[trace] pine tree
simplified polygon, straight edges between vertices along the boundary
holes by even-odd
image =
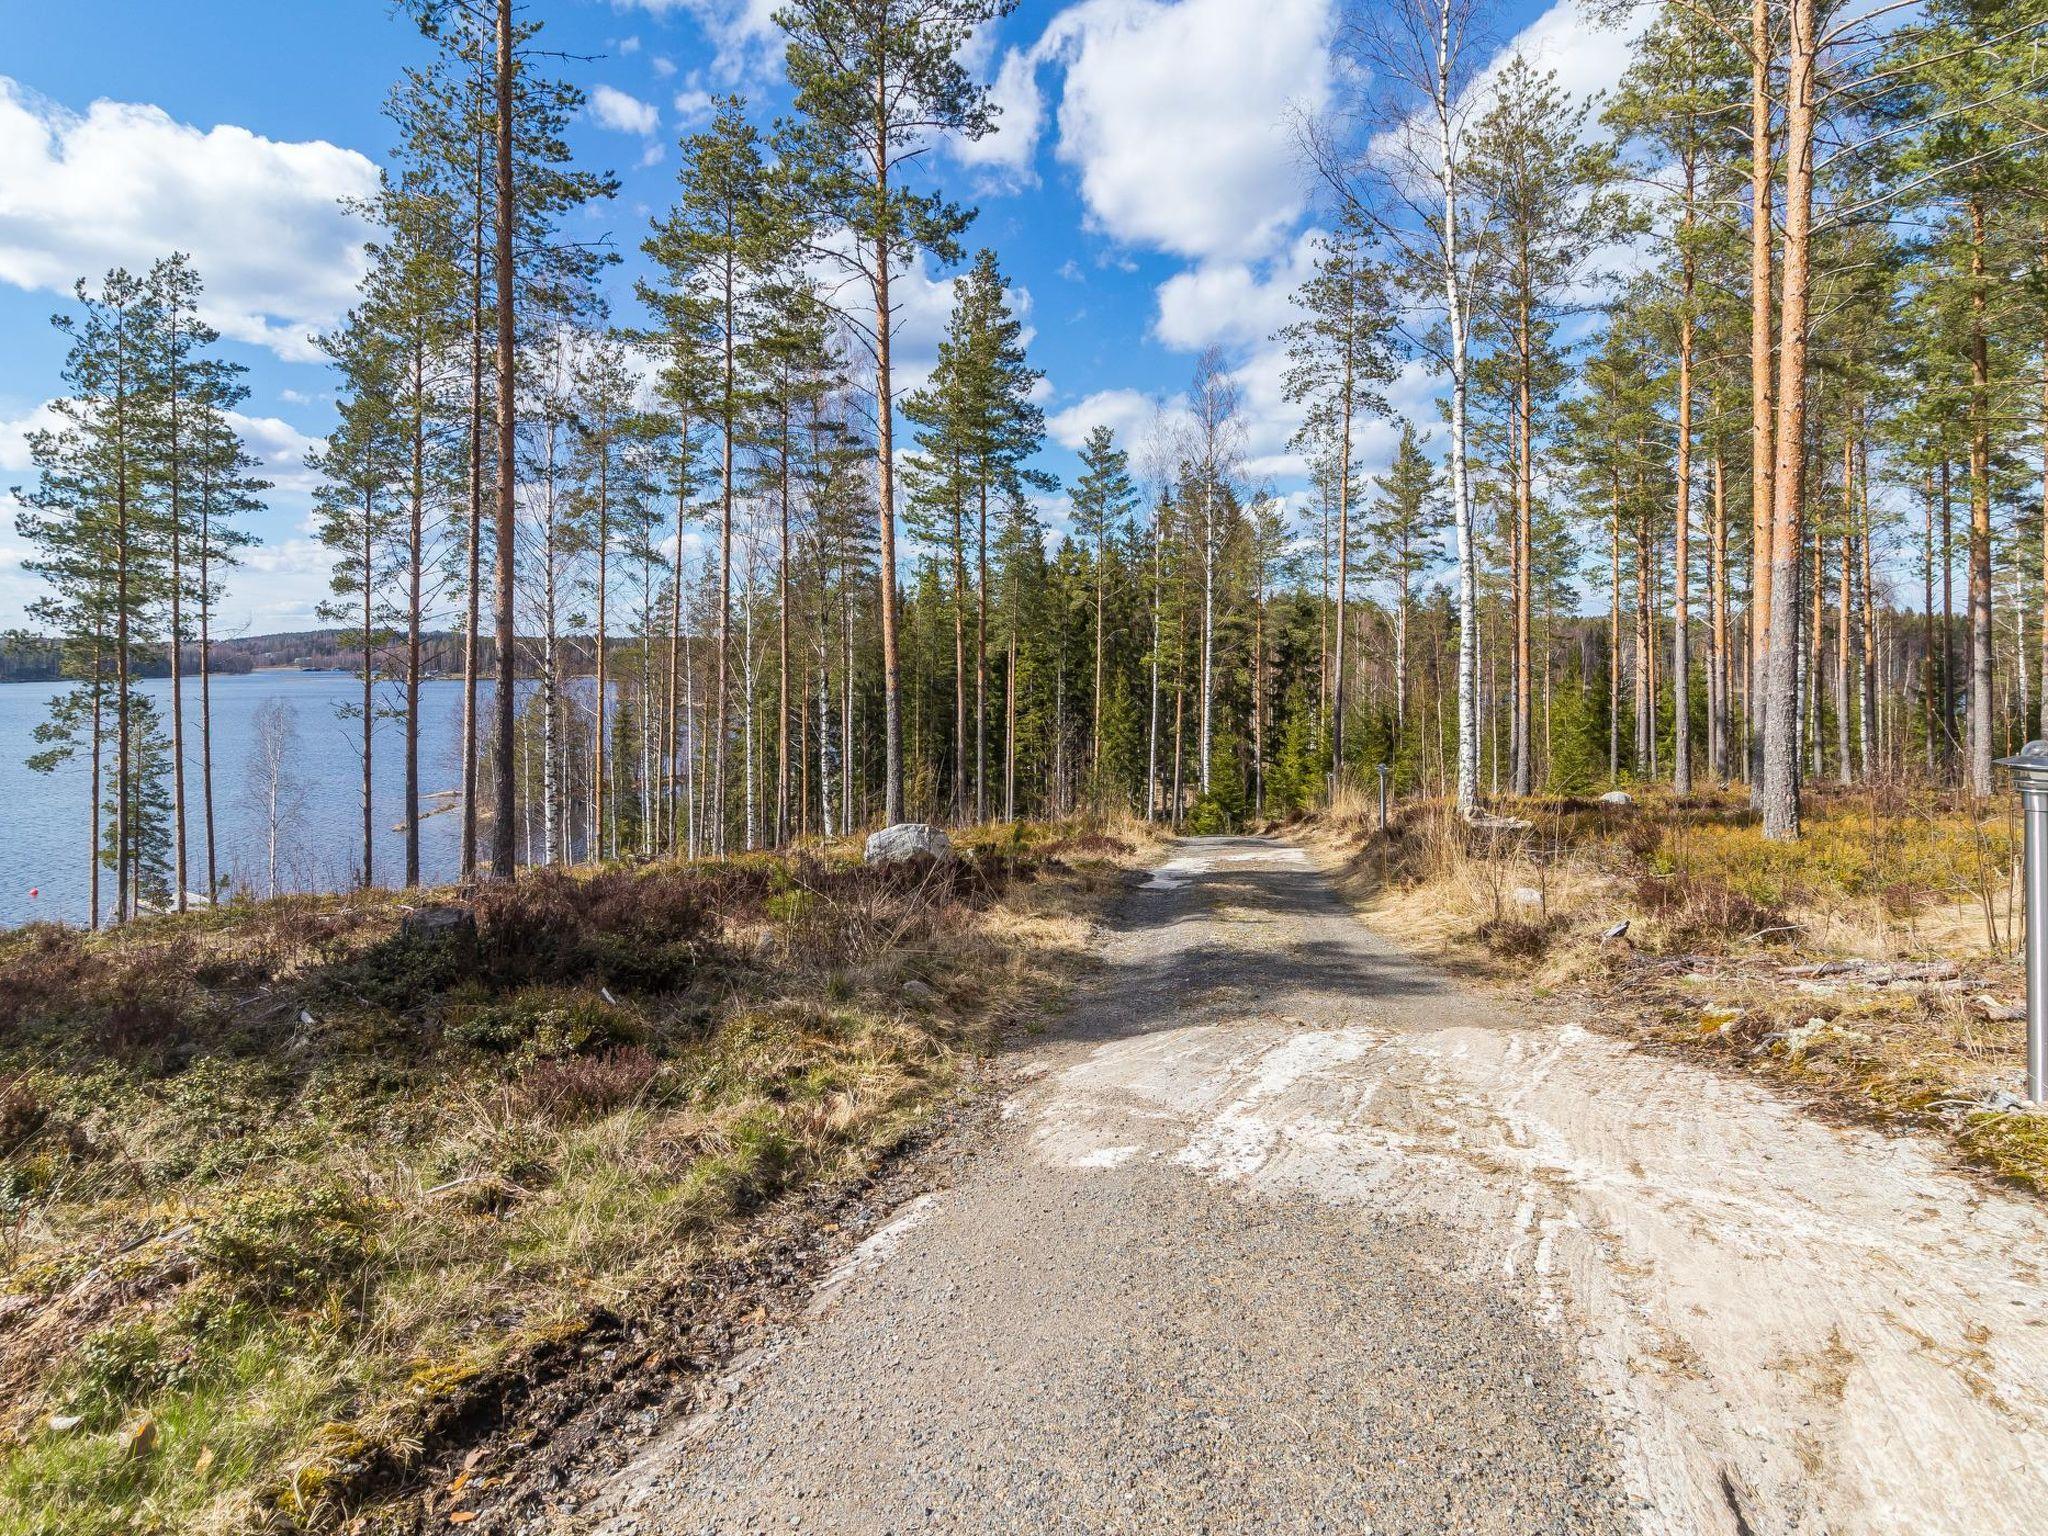
[[[712,852],[724,852],[728,809],[726,757],[729,740],[733,544],[740,446],[748,430],[749,392],[739,367],[747,335],[757,322],[755,289],[770,256],[763,239],[763,212],[769,193],[768,171],[760,136],[746,118],[744,101],[729,97],[720,106],[709,128],[684,140],[677,206],[658,223],[645,247],[672,289],[693,284],[707,340],[715,351],[705,404],[720,431],[719,583],[711,748],[712,802],[718,811],[710,829]]]
[[[330,586],[334,597],[320,605],[320,617],[355,629],[361,697],[337,712],[360,724],[362,846],[357,882],[367,888],[375,881],[374,742],[378,708],[375,689],[383,669],[381,651],[389,638],[392,607],[389,589],[405,524],[402,496],[407,448],[403,419],[395,409],[402,361],[388,336],[357,311],[321,342],[342,377],[337,424],[320,452],[308,457],[308,466],[323,478],[314,496],[319,538],[335,556]]]
[[[1283,330],[1291,365],[1286,382],[1287,398],[1304,405],[1304,416],[1296,446],[1311,449],[1334,473],[1336,567],[1331,721],[1333,770],[1341,781],[1345,766],[1344,735],[1348,697],[1349,581],[1357,418],[1386,411],[1383,390],[1395,372],[1387,335],[1393,319],[1383,274],[1367,260],[1365,235],[1354,213],[1337,236],[1326,237],[1313,275],[1295,297],[1307,317]]]
[[[95,829],[95,852],[113,872],[115,922],[135,916],[144,798],[153,792],[140,775],[150,759],[141,751],[146,703],[135,687],[138,649],[157,638],[156,607],[167,577],[149,506],[156,394],[150,368],[157,314],[150,284],[116,267],[95,292],[81,280],[75,291],[80,314],[55,316],[54,323],[70,342],[63,373],[66,394],[52,405],[62,424],[29,442],[39,482],[18,495],[24,506],[17,528],[34,553],[25,568],[50,582],[53,592],[33,614],[61,635],[69,665],[82,671],[83,686],[58,705],[37,766],[54,765],[49,750],[77,751],[79,728],[90,719],[95,818],[104,804],[108,825]],[[101,791],[100,746],[109,696],[114,718],[114,766],[111,784]],[[101,904],[95,865],[91,907],[96,922]]]
[[[1537,444],[1545,429],[1541,418],[1566,380],[1554,337],[1560,313],[1592,253],[1620,231],[1619,209],[1604,189],[1608,173],[1604,151],[1583,143],[1587,104],[1574,104],[1551,72],[1540,73],[1517,52],[1491,82],[1490,103],[1467,144],[1467,178],[1486,215],[1477,282],[1483,297],[1476,338],[1495,353],[1480,373],[1482,387],[1494,387],[1493,372],[1504,372],[1514,464],[1511,557],[1513,619],[1510,728],[1513,794],[1526,796],[1534,790],[1532,731],[1532,542]]]
[[[1406,422],[1387,472],[1373,481],[1377,495],[1368,512],[1363,530],[1377,552],[1378,566],[1394,587],[1394,717],[1397,742],[1406,732],[1409,697],[1409,640],[1416,585],[1435,562],[1438,539],[1448,520],[1437,494],[1439,487],[1435,468],[1424,452],[1412,424]]]
[[[225,573],[241,565],[241,553],[257,541],[242,523],[261,508],[272,483],[259,477],[257,461],[247,452],[228,415],[247,395],[237,366],[220,364],[213,369],[195,403],[197,408],[190,435],[195,527],[191,552],[196,576],[194,592],[198,618],[198,661],[201,695],[201,774],[208,900],[217,900],[225,879],[219,868],[215,788],[212,696],[213,616],[224,592]]]
[[[404,885],[417,886],[421,877],[420,697],[424,671],[423,641],[435,603],[440,539],[451,520],[459,525],[464,461],[458,348],[465,324],[458,207],[424,171],[411,170],[385,175],[378,196],[365,210],[378,222],[358,316],[361,327],[377,334],[373,346],[384,354],[376,375],[391,392],[383,403],[401,440],[393,492],[399,508],[391,553],[398,593],[393,602],[404,645],[397,678],[402,700],[397,709],[403,768]]]
[[[892,280],[921,251],[945,262],[958,259],[957,240],[972,216],[935,193],[918,193],[906,182],[909,169],[947,132],[975,140],[993,129],[994,109],[958,58],[978,29],[1012,11],[1016,0],[790,0],[775,15],[788,40],[786,67],[796,98],[782,147],[812,224],[825,236],[817,251],[863,285],[871,299],[872,325],[855,325],[872,352],[875,369],[881,641],[884,707],[884,817],[893,824],[903,817],[903,759],[896,592]]]

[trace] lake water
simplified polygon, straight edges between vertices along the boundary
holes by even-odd
[[[293,767],[304,790],[303,807],[282,881],[301,889],[342,889],[351,884],[360,846],[360,722],[337,716],[336,707],[361,700],[361,681],[347,674],[274,671],[212,678],[216,821],[221,874],[260,891],[264,881],[264,816],[245,802],[258,710],[270,699],[284,700],[295,716],[298,748]],[[24,760],[37,749],[32,735],[60,684],[0,684],[0,803],[7,821],[0,842],[0,927],[36,920],[85,921],[88,914],[89,765],[82,759],[44,775],[29,770]],[[421,698],[421,787],[423,796],[461,786],[462,688],[456,679],[424,683]],[[403,873],[404,833],[393,830],[403,814],[402,740],[397,721],[380,720],[373,753],[376,875],[380,883],[396,883]],[[422,801],[422,873],[429,883],[453,880],[459,864],[460,799],[453,794]],[[197,682],[186,680],[189,887],[199,891],[205,882],[203,809],[200,797]],[[153,696],[166,733],[169,727],[169,680],[147,680],[138,689]],[[488,712],[488,687],[479,698]]]

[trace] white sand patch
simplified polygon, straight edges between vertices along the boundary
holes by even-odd
[[[1072,1166],[1082,1168],[1096,1168],[1103,1169],[1119,1167],[1139,1154],[1142,1149],[1134,1145],[1122,1145],[1094,1149],[1081,1155]]]
[[[1348,1024],[1324,1028],[1259,1021],[1168,1028],[1099,1046],[1042,1087],[1034,1135],[1048,1163],[1116,1167],[1143,1148],[1192,1173],[1269,1197],[1372,1202],[1461,1236],[1469,1268],[1529,1285],[1535,1315],[1573,1340],[1590,1383],[1618,1412],[1632,1485],[1655,1514],[1646,1529],[1717,1530],[1728,1522],[1724,1471],[1754,1530],[1971,1533],[2025,1529],[2048,1496],[2048,1211],[1949,1173],[1916,1143],[1820,1125],[1754,1087],[1640,1053],[1576,1027]]]

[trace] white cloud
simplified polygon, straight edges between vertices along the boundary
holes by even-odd
[[[653,69],[657,77],[665,79],[674,76],[677,67],[671,59],[665,56],[654,56],[651,61]]]
[[[240,436],[247,451],[262,463],[262,478],[270,480],[278,491],[309,494],[317,486],[319,477],[306,467],[307,457],[324,447],[324,440],[308,436],[280,418],[268,416],[250,416],[230,411],[227,418]]]
[[[31,432],[57,429],[64,424],[49,402],[45,402],[32,408],[22,416],[12,419],[0,419],[0,472],[22,472],[33,468],[28,439]]]
[[[938,345],[949,324],[959,273],[940,275],[933,271],[928,258],[921,254],[909,269],[895,273],[891,280],[892,323],[891,328],[892,388],[897,399],[923,386],[936,363]],[[813,272],[824,288],[829,301],[865,333],[872,330],[874,320],[870,288],[836,261],[821,257],[814,263]],[[1034,304],[1029,290],[1013,284],[1004,295],[1018,318],[1028,316]],[[857,341],[852,343],[857,371],[865,374],[870,366]],[[844,250],[848,239],[843,233],[834,235],[825,243]],[[1027,325],[1023,334],[1027,344],[1034,332]]]
[[[1313,270],[1317,257],[1316,230],[1303,232],[1281,256],[1265,263],[1205,262],[1174,275],[1159,286],[1157,293],[1159,312],[1153,329],[1158,338],[1168,346],[1193,351],[1213,343],[1264,343],[1298,316],[1294,297]]]
[[[1071,450],[1078,450],[1096,426],[1108,426],[1124,446],[1129,449],[1151,433],[1163,407],[1161,401],[1133,388],[1116,388],[1093,393],[1073,405],[1048,416],[1047,428],[1054,441]],[[1171,402],[1164,409],[1175,409]]]
[[[231,578],[220,616],[223,629],[245,628],[248,633],[278,633],[318,627],[317,606],[331,595],[330,582],[336,553],[309,536],[300,536],[252,547],[241,555],[242,567]]]
[[[687,89],[680,92],[674,97],[673,104],[680,126],[686,129],[693,129],[711,120],[715,110],[715,101],[710,92],[699,89]]]
[[[1303,211],[1305,192],[1290,125],[1290,114],[1322,107],[1330,89],[1330,0],[1181,0],[1082,0],[1057,15],[1031,53],[1032,62],[1058,61],[1065,71],[1058,121],[1058,158],[1076,171],[1093,226],[1118,240],[1197,258],[1245,260],[1269,252]],[[1030,72],[1005,60],[1004,74],[1019,93]]]
[[[639,51],[641,44],[638,35],[625,37],[616,45],[621,55],[632,55]]]
[[[46,589],[43,583],[22,569],[23,562],[30,557],[30,549],[9,537],[0,537],[0,628],[26,627],[28,605],[44,594]],[[0,529],[10,536],[20,505],[4,489],[0,489]]]
[[[366,156],[324,141],[275,141],[230,124],[200,130],[146,104],[97,101],[81,116],[0,76],[0,283],[64,294],[81,275],[95,280],[113,265],[141,268],[175,250],[189,254],[206,284],[203,316],[230,338],[269,347],[287,360],[314,360],[313,333],[332,324],[351,302],[363,269],[363,226],[339,206],[342,197],[364,198],[376,189],[377,169]]]
[[[610,85],[601,83],[593,88],[589,97],[588,110],[592,118],[602,126],[612,130],[644,136],[653,133],[659,124],[659,113],[656,107]]]
[[[1539,71],[1556,70],[1558,85],[1578,100],[1614,89],[1633,60],[1635,41],[1652,19],[1647,11],[1628,15],[1619,26],[1600,21],[1581,0],[1559,0],[1514,37],[1481,74],[1479,83],[1488,86],[1515,53],[1523,53]]]
[[[1043,101],[1035,74],[1045,57],[1042,44],[1037,50],[1009,49],[990,88],[990,101],[996,109],[995,130],[975,140],[957,136],[950,143],[956,159],[970,166],[1008,172],[1021,181],[1035,180],[1029,173],[1042,129]]]

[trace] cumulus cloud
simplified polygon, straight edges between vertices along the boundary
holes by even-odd
[[[694,129],[710,121],[715,114],[715,101],[710,92],[701,89],[691,88],[678,92],[672,101],[680,126],[686,129]]]
[[[1316,230],[1305,231],[1280,255],[1266,262],[1204,262],[1174,275],[1158,287],[1155,333],[1165,345],[1194,351],[1211,344],[1262,343],[1298,317],[1293,297],[1312,273],[1318,254]]]
[[[892,305],[892,387],[898,400],[924,385],[936,364],[938,345],[949,323],[960,273],[940,274],[921,253],[913,265],[892,275],[890,292]],[[872,331],[874,318],[870,290],[863,280],[850,276],[848,268],[831,258],[819,257],[812,269],[830,301],[862,335]],[[1030,314],[1034,301],[1029,289],[1013,284],[1004,294],[1014,314],[1021,319]],[[848,239],[842,232],[831,237],[827,244],[840,250],[847,249]],[[865,370],[865,358],[856,342],[856,364]],[[1027,345],[1035,333],[1027,323],[1022,334]]]
[[[31,290],[66,293],[80,276],[95,278],[116,264],[138,269],[173,251],[188,252],[206,283],[204,317],[230,338],[268,347],[290,361],[317,358],[311,335],[335,322],[351,301],[364,268],[362,224],[339,206],[343,198],[364,198],[376,189],[377,169],[366,156],[324,141],[275,141],[230,124],[201,130],[147,104],[99,101],[79,115],[0,76],[0,281]]]
[[[1559,86],[1580,99],[1615,89],[1632,61],[1635,41],[1652,19],[1647,11],[1630,14],[1619,24],[1599,18],[1587,0],[1559,0],[1515,36],[1481,74],[1476,84],[1483,88],[1494,79],[1510,57],[1519,51],[1540,71],[1555,70]]]
[[[230,411],[228,415],[229,422],[240,436],[247,451],[262,463],[262,478],[270,480],[278,491],[309,494],[317,486],[319,477],[307,467],[307,458],[324,447],[324,440],[308,436],[280,418],[269,416],[252,416]]]
[[[969,166],[1006,172],[1019,181],[1036,180],[1029,174],[1041,133],[1044,107],[1036,72],[1046,56],[1040,49],[1010,49],[990,85],[989,99],[996,110],[994,131],[975,140],[956,136],[950,146],[956,159]]]
[[[56,430],[62,426],[62,420],[49,403],[45,402],[14,418],[0,418],[0,473],[15,473],[29,470],[33,466],[28,441],[31,434],[38,431]]]
[[[1132,388],[1115,388],[1092,393],[1074,404],[1047,416],[1047,430],[1055,442],[1071,450],[1078,450],[1096,426],[1107,426],[1127,449],[1135,447],[1154,433],[1163,413],[1172,418],[1181,408],[1179,397],[1167,402]]]
[[[303,535],[252,547],[241,555],[242,569],[232,583],[220,614],[222,629],[246,628],[249,633],[290,632],[319,626],[316,607],[331,595],[330,582],[336,554],[313,538]]]
[[[659,113],[656,107],[610,85],[600,83],[592,89],[588,102],[588,110],[593,120],[605,128],[644,136],[653,133],[659,124]]]
[[[11,531],[20,505],[5,491],[0,489],[0,525],[6,532],[0,539],[0,627],[12,628],[26,626],[28,605],[44,594],[44,585],[21,567],[30,554],[29,548],[12,537]]]
[[[306,466],[307,457],[322,448],[323,440],[308,436],[280,418],[272,416],[253,416],[230,410],[226,416],[250,454],[261,463],[262,475],[282,491],[311,493],[318,479]],[[65,423],[51,402],[43,402],[14,419],[0,418],[0,472],[17,473],[33,469],[28,439],[34,431],[60,429]]]
[[[1007,82],[1021,126],[1043,120],[1036,98],[1036,66],[1052,62],[1065,70],[1059,110],[1057,158],[1075,171],[1092,226],[1117,240],[1194,258],[1246,260],[1266,253],[1281,241],[1306,204],[1289,118],[1322,107],[1330,88],[1331,0],[1273,0],[1254,6],[1239,0],[1083,0],[1057,15],[1023,62],[1006,61],[997,83]],[[1020,126],[1009,153],[1027,155],[1034,136]]]

